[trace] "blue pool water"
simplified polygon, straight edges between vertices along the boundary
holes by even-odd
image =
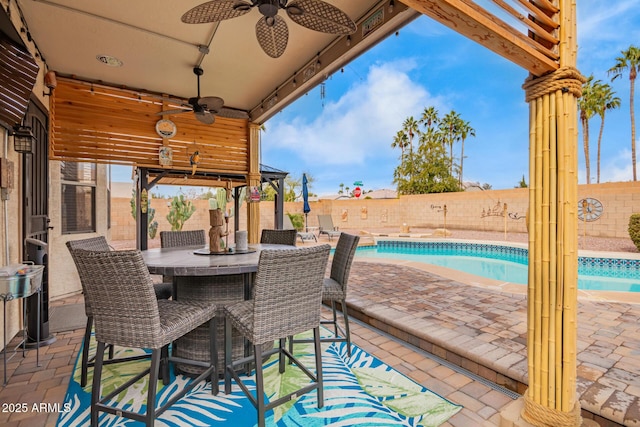
[[[513,283],[526,284],[528,275],[528,250],[522,248],[489,244],[446,242],[379,241],[376,246],[357,248],[356,257],[373,257],[406,260],[433,264],[488,278]],[[628,259],[585,257],[578,258],[578,288],[586,290],[600,290],[640,292],[640,260]]]

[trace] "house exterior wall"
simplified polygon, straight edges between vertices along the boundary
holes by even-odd
[[[110,231],[108,227],[108,198],[107,194],[108,182],[108,165],[97,165],[96,172],[96,217],[95,222],[96,232],[90,233],[62,234],[61,174],[60,161],[49,161],[49,169],[50,185],[49,194],[49,212],[50,224],[53,228],[49,232],[49,288],[50,300],[81,292],[81,286],[75,265],[66,246],[67,240],[77,240],[101,235],[110,240]]]
[[[50,300],[66,295],[81,292],[81,287],[74,264],[65,245],[66,240],[99,235],[109,236],[107,225],[108,216],[107,203],[107,187],[108,183],[107,166],[98,164],[96,188],[96,233],[68,235],[61,235],[61,200],[60,163],[52,160],[49,164],[49,215],[53,228],[49,233],[48,261],[49,281],[49,296]],[[16,153],[13,148],[13,138],[8,135],[8,131],[0,126],[0,156],[12,161],[14,166],[13,178],[14,186],[7,200],[0,200],[0,241],[2,245],[0,252],[0,266],[22,262],[23,235],[22,218],[23,171],[22,158],[25,154]],[[22,37],[25,44],[39,65],[40,70],[32,92],[32,97],[36,97],[45,108],[49,109],[49,97],[43,94],[50,91],[44,86],[44,75],[48,70],[40,55],[36,55],[35,44],[26,39],[26,33],[21,32],[20,14],[15,2],[0,0],[3,9],[8,12],[14,26]],[[21,319],[23,299],[7,302],[7,339],[11,339],[23,326]],[[0,348],[4,348],[3,336],[0,336]],[[5,328],[3,320],[0,316],[0,328]]]

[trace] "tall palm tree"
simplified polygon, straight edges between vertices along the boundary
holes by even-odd
[[[418,132],[419,128],[419,123],[415,120],[413,116],[409,116],[411,117],[407,117],[403,123],[403,130],[407,135],[409,139],[409,149],[410,157],[413,152],[413,139]]]
[[[578,102],[580,112],[579,116],[583,131],[583,143],[585,159],[586,177],[586,183],[590,185],[590,164],[589,141],[589,121],[595,113],[595,86],[602,83],[599,81],[594,82],[594,77],[592,74],[583,85],[582,90],[582,95]]]
[[[435,107],[431,106],[424,109],[421,117],[419,122],[423,124],[427,129],[431,129],[438,124],[439,120],[438,112]]]
[[[413,179],[414,171],[413,141],[413,139],[419,132],[419,123],[415,120],[413,116],[409,116],[411,117],[407,117],[403,123],[403,127],[402,129],[408,137],[409,143],[409,177],[411,181]]]
[[[601,149],[601,144],[605,120],[606,111],[619,108],[621,104],[620,98],[616,96],[612,88],[609,84],[606,83],[600,84],[596,87],[594,100],[595,102],[595,112],[600,116],[601,121],[597,145],[597,183],[600,183],[600,171]]]
[[[401,166],[404,162],[404,158],[405,150],[408,146],[409,142],[408,138],[406,134],[403,130],[397,132],[391,145],[392,148],[401,148]]]
[[[463,171],[464,149],[464,143],[467,137],[471,136],[475,137],[475,129],[470,126],[470,122],[461,119],[458,125],[458,129],[461,142],[460,170],[459,179],[459,183],[462,188],[463,182]]]
[[[617,57],[615,60],[616,62],[614,66],[608,70],[609,75],[612,75],[612,81],[621,76],[625,71],[629,70],[630,92],[630,107],[631,129],[631,149],[632,159],[633,181],[637,181],[636,166],[636,148],[634,100],[635,82],[640,65],[640,48],[632,45],[625,51],[621,51],[622,56]]]
[[[453,146],[454,142],[459,139],[459,134],[458,127],[461,121],[460,115],[452,110],[444,116],[440,123],[440,125],[444,133],[445,141],[449,147],[450,167],[450,174],[453,175],[453,163],[454,165]]]

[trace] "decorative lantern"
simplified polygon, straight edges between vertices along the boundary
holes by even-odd
[[[35,138],[32,133],[30,127],[26,126],[16,126],[13,131],[14,143],[14,149],[16,152],[30,154],[32,153]]]

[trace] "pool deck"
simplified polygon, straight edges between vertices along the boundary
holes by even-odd
[[[353,265],[350,278],[348,304],[349,314],[388,333],[505,387],[521,393],[526,389],[528,368],[526,343],[527,321],[526,286],[500,282],[444,268],[416,262],[357,257]],[[640,294],[596,291],[581,292],[579,296],[578,319],[578,378],[577,387],[584,418],[593,419],[603,426],[617,425],[640,426]]]

